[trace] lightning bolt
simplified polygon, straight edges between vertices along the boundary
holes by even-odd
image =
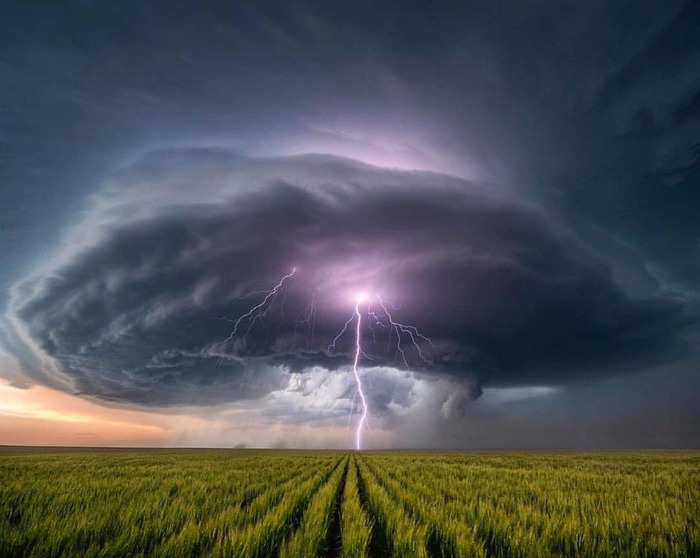
[[[373,324],[389,329],[389,337],[387,350],[391,351],[392,336],[396,336],[396,351],[400,356],[407,370],[410,370],[403,343],[407,337],[419,357],[427,364],[432,363],[421,347],[421,342],[425,342],[433,346],[433,341],[421,333],[416,327],[396,321],[392,315],[392,311],[396,309],[395,305],[377,295],[369,298],[365,295],[361,294],[356,297],[353,312],[345,322],[342,328],[328,347],[328,352],[335,350],[338,342],[349,329],[354,320],[355,324],[355,341],[353,367],[353,374],[356,385],[356,389],[350,413],[352,417],[356,399],[359,394],[362,407],[362,413],[356,431],[356,449],[361,450],[362,432],[367,423],[369,409],[363,387],[362,379],[359,372],[359,366],[361,357],[369,358],[362,348],[361,332],[362,328],[362,314],[359,307],[365,302],[367,306],[367,314],[374,322],[368,320],[368,326],[372,334],[375,344],[377,339]]]
[[[302,311],[297,317],[295,324],[295,335],[299,333],[299,329],[306,330],[305,337],[307,345],[313,344],[315,337],[317,309],[316,300],[316,294],[314,291],[310,304],[305,308]]]
[[[397,339],[397,350],[400,354],[406,368],[410,370],[402,344],[402,333],[407,334],[419,357],[428,365],[432,362],[426,357],[421,348],[418,340],[424,341],[434,346],[432,340],[422,334],[413,326],[403,324],[394,320],[387,306],[395,307],[394,305],[378,296],[377,300],[388,320],[390,328],[389,346],[391,342],[391,331],[395,332]],[[372,312],[372,314],[378,321],[381,324],[376,314]]]
[[[358,451],[362,448],[362,433],[367,424],[369,408],[359,368],[361,359],[373,360],[363,351],[362,342],[363,314],[360,308],[364,305],[368,319],[367,326],[370,330],[375,344],[377,344],[377,333],[373,326],[378,326],[388,331],[387,351],[391,351],[393,338],[396,338],[395,352],[399,355],[407,370],[410,370],[404,344],[409,341],[419,358],[427,364],[431,363],[421,346],[424,342],[433,347],[433,342],[414,326],[399,322],[394,319],[392,312],[396,310],[397,306],[377,295],[368,296],[360,293],[355,299],[354,309],[339,332],[328,346],[328,353],[335,352],[337,343],[348,332],[354,321],[354,355],[352,367],[356,388],[349,417],[349,422],[355,410],[355,403],[359,395],[362,410],[355,434],[355,444]],[[283,306],[286,294],[283,290],[285,282],[294,276],[297,270],[293,268],[290,273],[284,275],[272,289],[255,292],[245,296],[264,295],[262,300],[236,319],[220,318],[234,325],[228,337],[217,345],[223,345],[232,341],[239,331],[245,328],[243,338],[244,345],[256,322],[263,319],[270,312],[281,293]],[[310,303],[297,318],[295,325],[295,334],[298,326],[306,326],[310,331],[311,340],[314,335],[317,310],[315,293]]]
[[[353,372],[357,387],[357,392],[360,396],[362,407],[362,414],[356,432],[356,447],[358,451],[361,449],[361,437],[363,428],[367,418],[368,408],[365,395],[363,389],[361,378],[359,374],[358,367],[360,356],[362,352],[361,345],[361,314],[359,308],[361,300],[356,301],[354,313],[357,319],[355,341],[355,353],[353,365]]]
[[[274,304],[284,284],[284,282],[294,276],[297,268],[293,268],[291,272],[283,276],[277,284],[270,291],[255,291],[257,293],[266,295],[260,303],[254,306],[247,312],[235,320],[228,318],[221,318],[222,320],[227,321],[233,324],[233,328],[229,336],[217,345],[223,345],[232,341],[237,333],[240,326],[246,320],[249,322],[243,338],[244,345],[246,344],[248,335],[249,335],[255,323],[265,317]]]

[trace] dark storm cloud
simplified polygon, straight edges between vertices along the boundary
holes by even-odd
[[[637,46],[601,77],[584,110],[568,114],[574,128],[571,146],[577,156],[541,182],[551,187],[549,192],[559,213],[563,208],[568,220],[583,234],[594,236],[592,228],[609,232],[615,245],[627,247],[645,261],[648,272],[664,286],[682,290],[696,297],[700,278],[700,225],[695,208],[700,204],[700,193],[697,186],[700,175],[700,77],[700,38],[696,31],[700,22],[700,4],[689,0],[672,11]]]
[[[700,362],[696,359],[649,369],[639,374],[606,379],[573,389],[560,389],[541,387],[486,388],[482,397],[463,406],[452,421],[435,420],[435,413],[444,413],[446,405],[460,390],[450,385],[429,395],[421,408],[413,409],[394,430],[398,438],[415,447],[496,448],[664,448],[697,447],[700,416],[696,394],[687,387],[693,384]]]
[[[698,388],[697,356],[700,271],[700,165],[700,4],[694,0],[562,2],[558,0],[424,2],[280,2],[8,3],[0,22],[0,302],[11,299],[7,324],[0,324],[3,348],[20,357],[27,377],[7,372],[16,365],[0,361],[0,373],[18,386],[36,382],[120,402],[205,405],[271,394],[249,405],[270,410],[270,420],[298,424],[335,417],[344,428],[354,385],[341,381],[349,360],[349,338],[328,353],[328,336],[343,324],[355,287],[376,288],[397,304],[396,317],[418,326],[435,341],[429,366],[410,353],[411,379],[362,362],[371,385],[370,407],[394,428],[400,445],[640,444],[673,442],[697,445]],[[284,320],[281,299],[244,345],[240,337],[221,345],[233,326],[228,322],[260,299],[245,293],[272,286],[294,264],[299,270],[285,286]],[[327,158],[251,160],[231,152],[255,156],[330,153],[384,166],[440,171],[470,179],[466,182],[438,175],[392,172]],[[520,414],[492,391],[541,389],[565,384],[555,395],[532,398]],[[404,366],[382,343],[386,332],[379,328],[380,344],[365,338],[375,365]],[[313,337],[303,311],[315,293],[319,312]],[[655,380],[647,385],[644,370],[658,364]],[[326,390],[327,376],[340,384]]]
[[[568,231],[533,205],[491,187],[439,174],[388,170],[338,158],[315,156],[267,159],[242,158],[218,149],[157,152],[116,176],[49,267],[17,288],[11,314],[19,333],[82,393],[110,400],[157,404],[205,404],[258,397],[285,385],[284,371],[303,371],[315,366],[333,369],[351,363],[352,341],[346,336],[330,351],[329,345],[352,311],[355,292],[378,293],[395,303],[394,316],[429,335],[434,344],[421,343],[431,362],[423,363],[415,351],[406,350],[410,367],[429,373],[478,379],[470,394],[479,395],[479,381],[568,383],[579,368],[593,364],[605,375],[607,364],[623,364],[658,343],[665,348],[676,332],[696,318],[682,302],[665,296],[633,301],[613,283],[607,266]],[[261,300],[260,288],[269,289],[295,267],[265,319],[229,338],[233,321]],[[378,328],[379,344],[366,332],[365,349],[372,366],[403,366],[394,350],[386,350],[386,332]],[[307,306],[315,300],[313,332]]]
[[[698,227],[692,209],[697,205],[698,69],[698,2],[566,2],[534,0],[517,2],[401,2],[208,3],[201,7],[154,2],[66,3],[9,6],[1,24],[3,92],[1,216],[8,233],[0,238],[6,259],[0,273],[17,278],[14,267],[43,255],[46,233],[68,223],[81,198],[113,164],[154,145],[227,144],[257,153],[330,151],[375,162],[413,166],[493,179],[536,197],[612,260],[615,277],[648,290],[670,281],[695,294],[698,282]],[[625,262],[639,259],[632,272]]]

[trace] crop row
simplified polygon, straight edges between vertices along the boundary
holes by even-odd
[[[0,557],[89,556],[201,556],[362,558],[391,557],[669,556],[700,556],[700,456],[699,452],[579,453],[378,452],[210,451],[43,451],[0,450]]]
[[[183,556],[211,555],[260,557],[273,555],[299,527],[310,504],[326,493],[329,483],[339,483],[340,475],[344,474],[347,457],[339,453],[255,456],[250,459],[212,453],[212,460],[205,454],[190,462],[187,454],[166,455],[159,452],[140,456],[118,453],[94,455],[87,453],[43,461],[0,459],[0,556],[78,556],[83,555],[124,556],[138,555]]]
[[[700,556],[700,533],[697,512],[700,508],[700,464],[697,454],[584,455],[572,454],[538,455],[521,463],[520,456],[465,454],[442,455],[413,453],[408,460],[406,454],[365,454],[358,461],[369,504],[383,549],[386,555],[447,556]]]

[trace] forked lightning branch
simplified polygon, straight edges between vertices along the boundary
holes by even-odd
[[[354,340],[352,356],[352,373],[356,388],[350,415],[354,413],[354,402],[358,397],[361,408],[360,416],[355,429],[355,446],[358,451],[362,448],[362,436],[367,423],[369,412],[368,396],[365,390],[360,369],[363,359],[369,359],[363,347],[363,327],[367,326],[376,344],[378,328],[384,330],[387,337],[387,351],[394,351],[405,368],[410,369],[406,353],[407,346],[413,347],[419,358],[429,365],[430,360],[425,353],[425,344],[432,346],[433,342],[414,326],[395,321],[393,314],[396,309],[394,305],[377,294],[359,292],[349,302],[354,303],[350,314],[342,327],[327,348],[328,354],[339,354],[337,344],[346,336],[352,335]],[[261,297],[260,301],[236,319],[222,318],[234,325],[228,337],[219,344],[222,345],[240,338],[244,345],[255,325],[266,317],[275,303],[282,294],[286,283],[295,276],[297,269],[293,268],[289,273],[283,276],[274,287],[268,290],[256,291],[250,294]],[[297,321],[308,321],[311,313],[316,311],[315,298]]]

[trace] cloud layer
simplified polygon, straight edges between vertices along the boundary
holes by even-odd
[[[434,173],[391,170],[336,157],[246,158],[221,149],[180,149],[152,153],[114,175],[49,264],[14,287],[9,314],[15,351],[28,375],[46,383],[63,382],[77,392],[106,400],[153,405],[207,405],[260,397],[288,385],[290,372],[347,367],[352,357],[352,337],[347,335],[328,348],[353,311],[355,294],[363,292],[390,300],[393,318],[415,326],[433,341],[419,341],[428,363],[409,347],[403,363],[384,325],[363,332],[367,366],[405,368],[430,376],[456,378],[465,383],[465,394],[446,404],[444,414],[457,414],[462,401],[478,395],[484,380],[496,385],[546,382],[563,385],[581,376],[608,375],[612,363],[618,372],[637,357],[662,354],[654,350],[657,343],[667,350],[675,334],[695,319],[681,301],[666,297],[631,299],[616,285],[606,264],[573,234],[538,208],[492,186]],[[263,293],[292,271],[263,320],[244,321],[233,336],[234,321],[264,299]]]

